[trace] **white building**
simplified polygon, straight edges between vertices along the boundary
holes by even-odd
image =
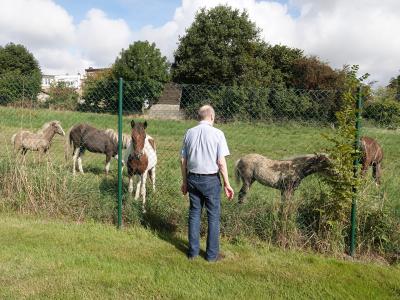
[[[42,78],[42,89],[46,90],[46,89],[50,88],[51,84],[55,84],[60,82],[64,82],[67,86],[75,89],[80,90],[82,81],[82,77],[80,73],[79,73],[75,75],[67,75],[69,74],[63,75],[43,75]]]
[[[42,89],[48,89],[51,85],[54,81],[55,83],[55,75],[42,75],[42,81],[41,85]]]

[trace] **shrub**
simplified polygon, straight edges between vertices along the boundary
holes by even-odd
[[[68,86],[63,82],[59,82],[51,86],[49,90],[49,98],[44,104],[45,107],[49,107],[57,109],[70,110],[76,110],[78,105],[79,95],[74,88]]]
[[[110,79],[110,77],[100,77],[98,78],[90,78],[86,80],[83,86],[82,102],[78,106],[78,110],[82,111],[101,112],[111,112],[116,113],[118,109],[118,83]]]
[[[0,105],[8,105],[14,102],[35,101],[40,90],[40,75],[36,74],[31,76],[24,76],[15,72],[9,72],[0,76]]]
[[[387,101],[382,101],[369,103],[365,106],[364,111],[364,117],[368,119],[372,120],[376,122],[378,126],[382,126],[388,128],[396,128],[400,126],[400,103],[392,100],[385,100]]]

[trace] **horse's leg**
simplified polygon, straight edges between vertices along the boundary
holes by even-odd
[[[365,176],[368,170],[369,165],[370,164],[365,161],[363,161],[362,164],[362,168],[361,173],[362,177],[366,177]]]
[[[128,189],[129,193],[132,193],[133,191],[133,177],[135,176],[130,176],[129,178],[129,182]]]
[[[375,179],[375,183],[378,185],[380,185],[381,181],[380,182],[381,174],[381,163],[374,163],[373,166],[373,178]]]
[[[148,171],[149,173],[150,180],[152,181],[152,186],[154,192],[155,190],[155,174],[156,168],[154,167]]]
[[[243,203],[246,199],[247,192],[248,192],[252,183],[253,182],[246,179],[242,178],[243,185],[239,193],[238,201],[239,203]]]
[[[29,149],[23,148],[22,147],[21,155],[22,153],[23,162],[24,164],[26,160],[26,156],[25,156],[28,150]]]
[[[72,170],[74,176],[76,173],[76,166],[77,160],[79,153],[79,148],[75,148],[77,149],[74,149],[73,160],[73,168]]]
[[[82,163],[82,158],[83,152],[78,149],[79,151],[77,160],[78,164],[78,167],[81,174],[84,174]]]
[[[105,171],[106,175],[108,175],[110,167],[111,157],[110,155],[106,155],[106,162]]]
[[[146,203],[146,185],[147,175],[148,171],[146,171],[142,174],[141,179],[141,189],[142,203],[142,207],[143,213],[146,213],[145,205]]]
[[[140,192],[140,189],[142,176],[138,175],[140,176],[138,176],[139,178],[136,188],[135,196],[135,200],[138,200],[140,195],[139,196]]]

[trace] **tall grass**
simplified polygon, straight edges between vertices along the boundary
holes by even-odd
[[[4,108],[0,108],[0,209],[4,211],[16,211],[26,214],[42,215],[54,218],[64,218],[78,222],[92,220],[108,223],[115,223],[116,215],[117,174],[115,161],[111,164],[111,175],[104,175],[104,155],[87,153],[83,158],[84,175],[72,176],[72,161],[65,162],[63,154],[63,140],[57,136],[47,157],[42,157],[40,161],[37,153],[28,153],[25,163],[13,154],[10,143],[10,136],[21,128],[36,130],[45,122],[55,119],[60,120],[65,131],[74,124],[84,121],[100,128],[116,128],[117,120],[115,115]],[[331,227],[328,231],[322,231],[320,227],[325,217],[325,210],[330,204],[327,195],[329,191],[320,177],[313,175],[304,180],[290,203],[291,217],[283,224],[279,217],[279,211],[281,207],[279,192],[255,183],[250,190],[247,203],[239,205],[236,200],[229,202],[224,199],[222,204],[221,233],[233,243],[239,242],[243,239],[268,241],[289,248],[312,249],[321,252],[340,255],[346,250],[347,240],[346,228]],[[142,215],[139,203],[127,192],[127,178],[124,173],[123,214],[125,226],[140,224],[154,230],[185,233],[187,225],[188,200],[180,194],[179,152],[184,131],[196,123],[189,121],[172,121],[148,120],[148,131],[157,141],[158,157],[156,188],[154,193],[148,188],[147,214]],[[382,187],[378,188],[372,183],[370,175],[364,180],[359,206],[358,223],[358,255],[382,255],[394,262],[399,256],[399,235],[400,205],[398,189],[400,178],[396,171],[400,166],[400,152],[396,149],[400,142],[399,132],[365,127],[364,132],[378,139],[385,152]],[[237,122],[230,124],[217,124],[225,133],[231,153],[227,163],[232,176],[233,162],[245,153],[257,152],[274,159],[321,151],[327,146],[321,134],[330,132],[331,128],[290,124],[256,124]],[[124,117],[124,131],[128,133],[131,117]],[[201,230],[205,234],[205,221]],[[237,192],[241,186],[234,186]]]

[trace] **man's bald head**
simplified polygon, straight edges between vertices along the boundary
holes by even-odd
[[[205,105],[199,108],[198,115],[200,120],[206,120],[211,121],[213,122],[215,118],[215,112],[212,106],[210,105]]]

